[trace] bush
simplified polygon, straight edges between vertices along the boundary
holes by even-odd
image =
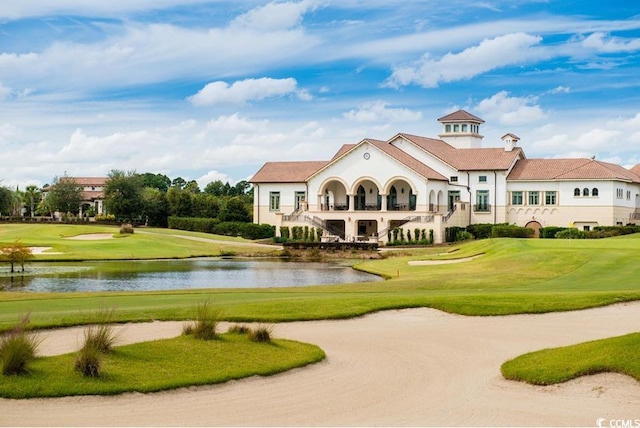
[[[111,222],[115,221],[115,215],[109,214],[99,214],[95,216],[94,219],[97,222]]]
[[[96,378],[100,376],[101,371],[103,350],[99,349],[95,340],[95,331],[90,327],[85,330],[85,341],[83,347],[78,352],[74,365],[75,370],[81,373],[83,376]]]
[[[171,229],[208,233],[214,233],[215,225],[219,223],[219,220],[214,218],[202,218],[182,217],[170,216],[168,219],[168,227]]]
[[[466,227],[466,231],[473,235],[474,239],[478,240],[481,239],[487,239],[492,237],[492,229],[494,226],[494,224],[486,223],[480,224],[472,224]]]
[[[217,219],[213,218],[203,218],[181,217],[172,216],[168,218],[168,226],[172,229],[192,231],[216,234],[230,236],[239,236],[246,239],[266,239],[275,237],[275,226],[264,224],[259,224],[239,222],[221,222]]]
[[[269,343],[271,340],[272,327],[268,326],[259,326],[249,332],[249,338],[251,341],[265,343]]]
[[[134,229],[133,225],[129,223],[125,223],[120,226],[120,231],[119,229],[120,234],[132,234],[134,233]]]
[[[0,358],[2,362],[2,375],[19,375],[27,373],[29,363],[34,360],[40,341],[37,337],[28,333],[29,315],[25,315],[20,322],[0,338]]]
[[[465,229],[460,227],[454,226],[451,227],[449,227],[445,228],[445,242],[455,242],[459,232]]]
[[[469,240],[473,240],[474,238],[474,236],[470,233],[464,230],[461,231],[460,230],[456,236],[456,242],[464,241]]]
[[[581,231],[576,228],[568,228],[555,234],[555,239],[587,239],[589,236],[589,232]]]
[[[188,334],[192,334],[197,338],[203,340],[212,340],[217,338],[217,327],[220,321],[222,312],[221,309],[214,307],[211,302],[211,301],[207,300],[198,304],[196,310],[196,319],[191,328],[183,328],[183,333]],[[192,333],[186,333],[185,329],[190,331]]]
[[[558,232],[566,230],[568,228],[564,227],[551,226],[547,227],[544,227],[540,229],[540,238],[545,239],[555,239]]]
[[[492,229],[492,237],[496,238],[499,237],[524,238],[529,238],[535,235],[534,229],[522,227],[514,225],[495,225]]]
[[[112,349],[116,341],[117,337],[113,330],[113,326],[109,324],[114,320],[114,309],[101,309],[96,312],[97,323],[96,325],[90,326],[85,329],[85,346],[91,346],[102,353],[109,353]]]

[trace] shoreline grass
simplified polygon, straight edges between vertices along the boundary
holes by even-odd
[[[99,378],[85,377],[74,369],[75,353],[37,359],[32,363],[33,369],[30,376],[18,377],[0,377],[0,397],[16,399],[42,397],[56,397],[80,395],[110,395],[132,392],[146,393],[192,386],[215,384],[256,375],[267,376],[318,362],[325,358],[324,352],[317,346],[300,342],[278,339],[269,344],[251,342],[245,335],[221,334],[218,340],[204,341],[185,336],[118,347],[104,357]]]

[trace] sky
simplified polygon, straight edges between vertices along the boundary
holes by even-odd
[[[0,6],[0,184],[12,188],[49,184],[59,176],[105,176],[112,170],[150,172],[197,181],[201,187],[214,180],[234,182],[249,179],[266,161],[329,160],[342,145],[357,143],[366,138],[386,140],[401,132],[436,138],[442,130],[436,119],[461,108],[483,119],[483,147],[500,147],[503,134],[515,133],[528,158],[592,157],[630,167],[640,162],[640,3],[636,1],[566,0],[450,0],[446,1],[346,0],[259,1],[241,0],[3,0]]]

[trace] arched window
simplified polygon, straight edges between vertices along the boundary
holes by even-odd
[[[599,193],[598,188],[593,188],[592,191],[592,196],[598,196]]]
[[[589,190],[588,188],[584,188],[583,191],[583,196],[589,196]]]
[[[575,188],[574,191],[574,196],[580,196],[581,192],[580,194],[580,190],[579,188]]]
[[[363,210],[365,209],[366,199],[366,195],[364,187],[360,185],[357,190],[357,192],[355,200],[355,210]]]

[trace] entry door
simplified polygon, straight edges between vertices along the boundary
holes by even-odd
[[[300,210],[302,203],[306,201],[306,192],[302,191],[296,191],[295,194],[295,211]]]
[[[449,211],[453,210],[454,204],[455,202],[460,200],[460,191],[449,191],[448,194],[448,209]]]

